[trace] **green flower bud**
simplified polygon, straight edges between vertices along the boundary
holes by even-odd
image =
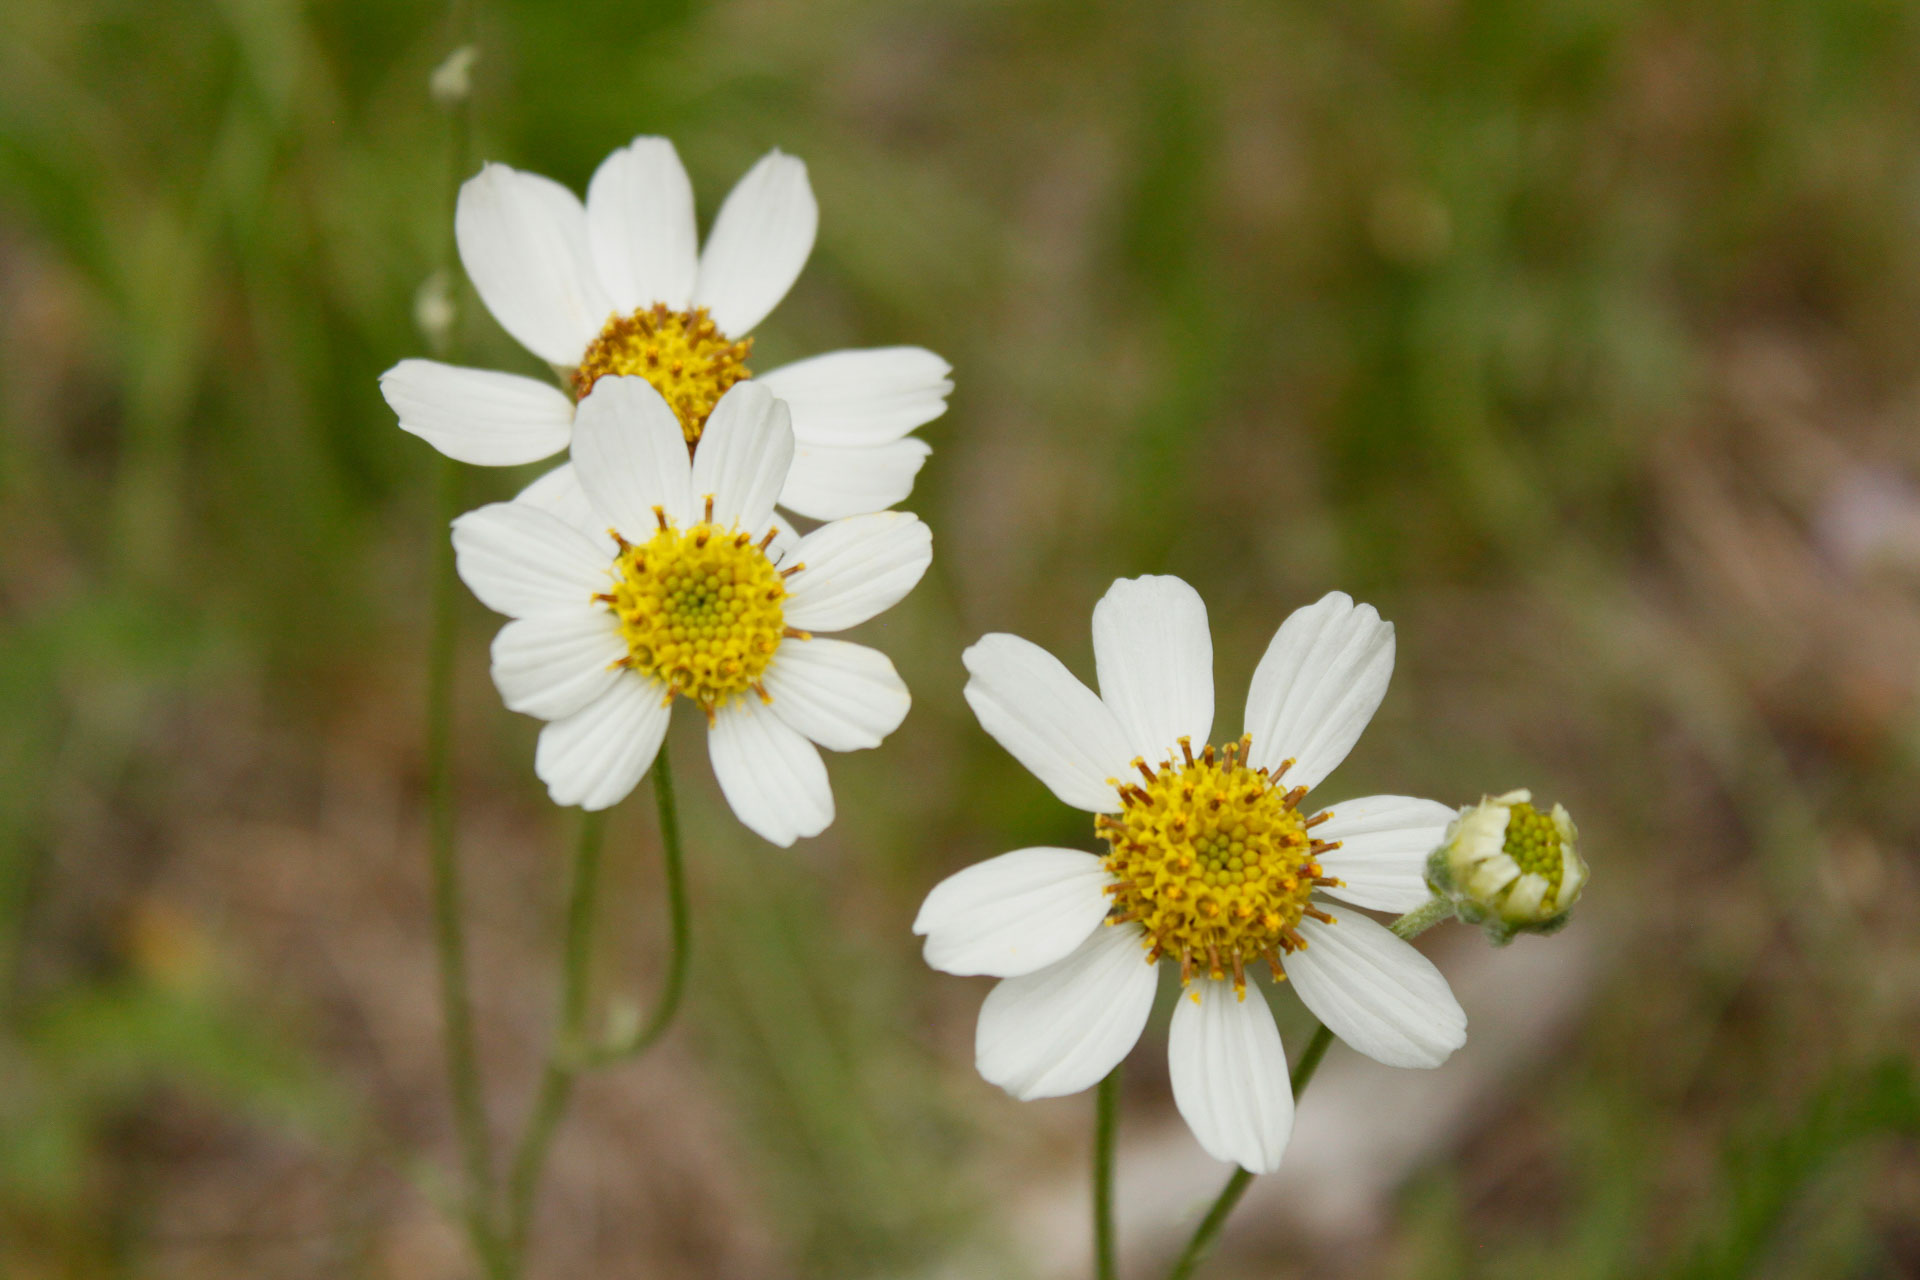
[[[1564,925],[1588,878],[1588,868],[1576,852],[1577,830],[1566,810],[1557,804],[1547,813],[1533,807],[1528,790],[1516,790],[1461,809],[1428,861],[1427,880],[1434,892],[1452,901],[1461,920],[1484,925],[1491,940],[1502,946],[1520,932],[1551,933]]]

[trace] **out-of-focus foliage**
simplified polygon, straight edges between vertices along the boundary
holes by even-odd
[[[1490,1089],[1502,1102],[1392,1197],[1391,1229],[1321,1256],[1254,1229],[1220,1258],[1219,1274],[1836,1276],[1920,1269],[1912,1045],[1920,1031],[1920,743],[1914,701],[1920,631],[1920,10],[1888,0],[1389,0],[1349,5],[940,0],[714,5],[476,0],[476,152],[582,186],[601,156],[641,131],[675,137],[709,217],[732,179],[773,144],[807,159],[824,213],[814,261],[755,349],[760,368],[835,346],[922,342],[953,360],[958,387],[913,500],[937,537],[935,573],[877,632],[916,692],[916,713],[880,752],[832,760],[840,821],[793,855],[758,846],[693,788],[698,966],[690,1021],[659,1056],[590,1090],[561,1150],[540,1249],[548,1274],[902,1276],[959,1256],[1020,1275],[1000,1226],[1012,1183],[1079,1169],[1084,1117],[999,1099],[968,1068],[974,986],[924,974],[905,929],[920,893],[957,865],[1021,844],[1089,845],[1090,834],[977,731],[959,698],[958,648],[985,630],[1018,630],[1089,674],[1087,611],[1112,577],[1161,570],[1192,579],[1212,606],[1225,730],[1264,640],[1287,610],[1339,586],[1400,624],[1400,669],[1381,721],[1336,785],[1465,800],[1523,784],[1577,812],[1596,877],[1574,925],[1600,939],[1582,1018]],[[0,1267],[20,1276],[456,1276],[464,1264],[432,1207],[445,1140],[419,836],[419,662],[430,528],[426,446],[396,430],[374,387],[381,368],[423,350],[410,311],[450,241],[449,128],[424,86],[455,38],[441,4],[355,0],[7,0],[0,23]],[[559,848],[568,834],[530,778],[532,724],[501,712],[484,678],[485,617],[467,611],[461,762],[493,1110],[517,1118],[546,1018]],[[649,819],[623,810],[601,973],[608,1001],[645,1000],[661,937]],[[538,372],[462,291],[464,362]],[[1168,1106],[1150,1038],[1130,1077],[1129,1121]],[[472,500],[505,495],[531,474],[472,473]]]

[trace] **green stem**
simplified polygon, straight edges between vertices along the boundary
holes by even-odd
[[[1453,903],[1444,897],[1435,896],[1422,906],[1394,921],[1390,927],[1395,934],[1403,939],[1410,940],[1437,924],[1456,915]]]
[[[1097,1280],[1115,1280],[1118,1275],[1113,1197],[1115,1147],[1118,1115],[1120,1066],[1116,1065],[1098,1085],[1096,1097],[1096,1127],[1093,1172],[1093,1202],[1095,1269]]]
[[[682,1001],[690,960],[690,914],[685,879],[684,860],[673,777],[667,747],[664,741],[651,771],[659,820],[669,912],[670,950],[667,973],[660,997],[650,1017],[631,1032],[586,1054],[584,1067],[600,1067],[641,1054],[656,1042],[672,1022]]]
[[[517,1275],[522,1264],[538,1185],[559,1123],[570,1099],[576,1073],[565,1050],[579,1040],[586,1013],[592,936],[606,814],[602,811],[584,813],[570,875],[565,928],[558,1026],[526,1128],[515,1155],[510,1176],[506,1225],[506,1247]]]
[[[484,1261],[495,1253],[490,1210],[494,1194],[487,1119],[475,1037],[467,963],[452,761],[454,664],[458,636],[453,549],[445,530],[460,507],[461,473],[458,463],[440,456],[436,460],[436,523],[432,578],[432,628],[428,658],[426,762],[429,810],[429,845],[434,932],[442,1013],[443,1049],[465,1177],[463,1207],[468,1233]]]
[[[580,1051],[587,1009],[594,912],[604,830],[604,814],[586,814],[571,875],[566,922],[559,1023],[529,1119],[514,1160],[510,1180],[504,1245],[516,1277],[522,1268],[541,1175],[577,1078],[582,1072],[641,1054],[660,1038],[676,1014],[684,990],[689,958],[690,916],[686,892],[682,846],[669,753],[664,741],[651,769],[662,838],[670,912],[671,952],[665,986],[652,1016],[629,1036],[585,1054]]]
[[[1226,1221],[1255,1176],[1243,1167],[1235,1171],[1209,1210],[1169,1275],[1169,1280],[1184,1280],[1192,1275],[1211,1250]]]
[[[428,661],[426,761],[434,932],[442,1010],[443,1047],[464,1175],[461,1210],[469,1240],[487,1276],[501,1280],[509,1275],[509,1264],[493,1222],[496,1192],[489,1125],[474,1025],[466,945],[453,764],[454,683],[458,628],[455,558],[448,527],[462,509],[463,472],[459,464],[442,454],[434,459],[435,517],[431,571],[431,633]],[[470,144],[470,110],[464,101],[451,112],[447,140],[447,185],[456,197]],[[467,37],[471,14],[463,0],[449,0],[448,27],[455,45]],[[452,326],[426,335],[436,356],[451,357],[458,335]],[[449,271],[457,256],[450,222],[440,270]]]
[[[1210,1253],[1227,1220],[1250,1185],[1255,1175],[1243,1168],[1235,1171],[1212,1205],[1169,1274],[1169,1280],[1187,1280]],[[1296,1104],[1316,1073],[1333,1039],[1333,1032],[1325,1024],[1318,1024],[1290,1077],[1291,1090]],[[1452,903],[1436,896],[1421,907],[1397,919],[1390,927],[1395,934],[1409,940],[1454,914]]]
[[[1296,1101],[1314,1076],[1333,1039],[1333,1034],[1330,1028],[1321,1023],[1316,1028],[1290,1077],[1291,1089]]]

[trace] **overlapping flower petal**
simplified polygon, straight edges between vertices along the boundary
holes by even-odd
[[[550,178],[491,163],[462,187],[454,220],[461,261],[487,309],[520,344],[563,375],[580,365],[608,322],[658,305],[675,314],[702,306],[729,342],[744,339],[784,298],[806,263],[818,229],[818,209],[803,161],[775,150],[744,174],[722,204],[703,249],[699,243],[691,182],[670,140],[643,136],[612,153],[595,171],[584,202]],[[811,519],[829,520],[886,509],[906,498],[930,448],[907,433],[941,415],[952,386],[946,361],[919,347],[837,351],[788,364],[757,380],[788,405],[798,458],[785,471],[779,503]],[[565,449],[578,426],[578,411],[565,391],[536,379],[412,358],[382,377],[382,389],[401,426],[455,459],[478,465],[518,465]]]

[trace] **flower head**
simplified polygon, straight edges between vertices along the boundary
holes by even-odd
[[[403,427],[455,459],[481,465],[514,465],[542,459],[568,446],[577,406],[605,376],[644,378],[665,399],[689,448],[698,443],[724,393],[751,377],[752,331],[790,290],[812,248],[819,214],[803,162],[774,150],[760,160],[727,196],[702,249],[698,241],[691,184],[670,141],[643,136],[606,158],[590,182],[584,204],[567,189],[541,176],[490,163],[462,187],[454,221],[460,257],[484,304],[511,336],[561,374],[564,388],[516,375],[411,358],[382,375],[382,390]],[[837,351],[783,366],[755,379],[788,405],[795,449],[778,501],[791,511],[822,520],[881,510],[905,498],[930,449],[907,433],[942,414],[950,387],[948,363],[920,347]]]
[[[493,678],[509,708],[544,719],[534,766],[556,802],[599,810],[622,800],[650,765],[663,739],[674,700],[693,702],[708,722],[710,755],[723,792],[743,823],[777,845],[819,833],[833,820],[833,798],[816,744],[840,751],[875,747],[905,716],[911,699],[887,657],[870,648],[816,635],[849,628],[891,607],[913,587],[930,563],[930,534],[911,513],[881,512],[829,522],[797,541],[774,526],[773,507],[795,448],[785,405],[751,382],[734,388],[718,401],[691,462],[673,410],[644,378],[607,376],[582,403],[572,448],[585,501],[603,534],[524,497],[466,513],[452,526],[459,573],[485,605],[512,617],[493,643]]]
[[[1211,644],[1204,604],[1179,578],[1118,580],[1093,612],[1098,695],[1039,647],[1011,635],[988,635],[966,653],[968,699],[984,728],[1067,804],[1092,812],[1104,855],[1057,848],[1020,849],[960,871],[932,889],[915,922],[929,963],[948,972],[1001,977],[982,1008],[975,1046],[981,1074],[1022,1099],[1070,1094],[1098,1082],[1137,1042],[1155,995],[1159,960],[1177,965],[1184,992],[1173,1019],[1169,1050],[1174,1099],[1204,1149],[1260,1173],[1278,1166],[1292,1126],[1292,1099],[1280,1037],[1264,998],[1248,981],[1257,964],[1291,981],[1308,1007],[1352,1046],[1389,1065],[1435,1067],[1465,1040],[1465,1017],[1439,972],[1417,951],[1353,907],[1406,912],[1428,900],[1422,865],[1453,815],[1443,804],[1400,796],[1373,796],[1319,810],[1302,802],[1347,755],[1384,695],[1395,656],[1393,630],[1373,609],[1335,592],[1285,620],[1255,672],[1241,736],[1215,747]]]
[[[1577,829],[1565,808],[1557,804],[1548,812],[1533,807],[1530,792],[1521,788],[1461,809],[1428,861],[1427,878],[1434,892],[1452,900],[1460,917],[1470,923],[1483,923],[1494,942],[1504,945],[1518,932],[1551,933],[1564,925],[1588,878],[1588,868],[1577,852]]]

